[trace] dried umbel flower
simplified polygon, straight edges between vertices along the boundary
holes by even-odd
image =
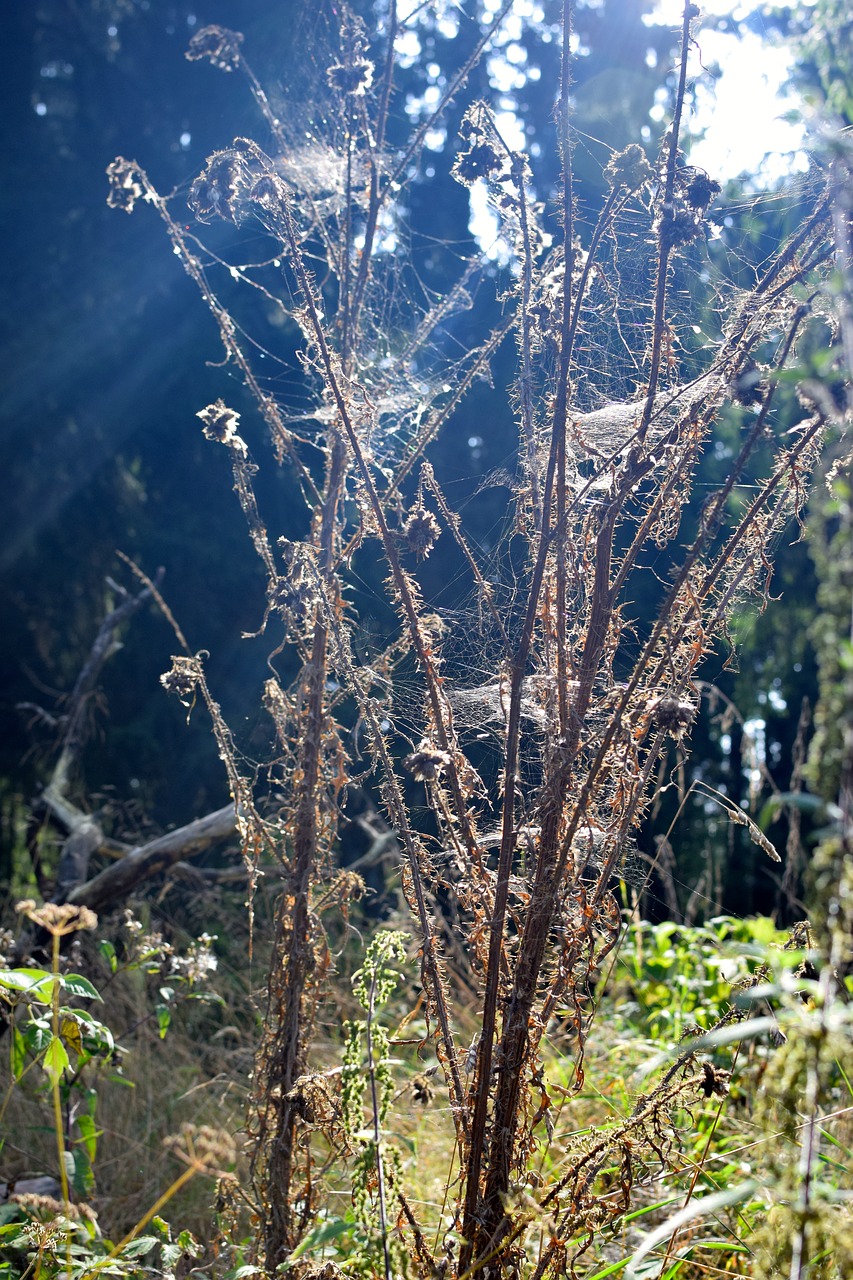
[[[174,1153],[182,1162],[214,1176],[229,1176],[225,1171],[236,1163],[237,1155],[235,1140],[226,1130],[205,1125],[196,1125],[186,1122],[181,1125],[179,1133],[166,1136],[163,1141],[163,1146]]]
[[[451,763],[451,757],[447,752],[437,748],[425,739],[414,752],[403,758],[403,767],[412,774],[416,781],[435,781],[443,770]]]
[[[13,1192],[8,1198],[9,1202],[42,1221],[46,1221],[56,1217],[61,1216],[72,1222],[85,1221],[94,1223],[97,1219],[97,1214],[88,1204],[82,1203],[61,1202],[51,1196],[24,1192],[20,1193]]]
[[[144,197],[145,189],[138,167],[122,157],[117,157],[106,169],[110,187],[107,203],[110,207],[120,209],[129,213],[133,210],[136,200]]]
[[[402,535],[407,549],[420,558],[426,558],[433,548],[441,530],[437,518],[422,505],[418,505],[409,515],[402,528]]]
[[[653,175],[653,169],[642,147],[638,144],[632,143],[622,151],[614,154],[605,168],[604,174],[609,186],[615,188],[622,186],[633,192],[637,191],[650,181]]]
[[[351,60],[331,65],[327,71],[327,78],[332,88],[345,95],[352,96],[363,96],[372,85],[374,70],[373,64],[367,59],[362,57],[356,57]]]
[[[208,59],[214,67],[230,73],[238,67],[240,59],[240,47],[245,37],[240,33],[214,24],[201,29],[192,37],[185,55],[189,61]]]
[[[659,727],[668,731],[676,740],[680,742],[684,734],[690,727],[695,717],[696,711],[694,704],[686,700],[670,695],[664,695],[655,699],[649,706],[650,713],[654,721]]]
[[[16,910],[52,935],[61,937],[82,930],[93,930],[97,927],[98,919],[96,914],[87,907],[66,903],[60,904],[48,903],[38,906],[34,900],[27,899],[16,903]]]
[[[160,682],[167,692],[176,694],[186,706],[193,696],[199,681],[200,675],[196,659],[178,655],[172,657],[172,665],[169,671],[160,676]]]
[[[239,413],[227,407],[221,398],[195,414],[203,422],[203,434],[207,439],[228,445],[233,444],[240,439],[236,432],[240,417]]]

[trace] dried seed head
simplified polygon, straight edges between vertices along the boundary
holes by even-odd
[[[328,1261],[308,1270],[303,1273],[303,1280],[343,1280],[346,1274],[335,1262]]]
[[[633,192],[637,191],[652,179],[653,170],[642,147],[638,144],[632,143],[622,151],[614,154],[605,169],[605,177],[610,187],[615,188],[622,186]]]
[[[221,398],[196,414],[201,420],[203,424],[203,434],[207,439],[225,444],[232,444],[239,440],[237,433],[237,427],[240,417],[239,413],[227,407]]]
[[[441,532],[439,521],[421,504],[411,512],[403,525],[402,533],[407,549],[420,558],[427,558]]]
[[[412,1078],[410,1087],[414,1101],[425,1107],[429,1105],[433,1100],[435,1096],[435,1088],[430,1078],[423,1073],[419,1073]]]
[[[374,66],[367,58],[359,57],[347,62],[333,64],[327,70],[327,77],[331,87],[341,93],[351,96],[363,96],[373,84]]]
[[[669,695],[663,695],[652,702],[649,707],[650,713],[658,726],[668,731],[676,740],[680,742],[684,734],[690,727],[695,717],[696,709],[691,702]]]
[[[412,774],[416,781],[435,781],[443,770],[452,762],[449,753],[437,748],[427,740],[423,740],[417,750],[403,759],[403,767]]]
[[[492,144],[486,140],[473,142],[468,149],[458,153],[451,175],[464,186],[471,186],[476,179],[493,177],[502,167],[502,159]]]
[[[54,936],[64,936],[83,929],[94,930],[98,921],[97,915],[87,907],[66,903],[48,903],[38,906],[34,900],[28,899],[16,903],[16,910]]]
[[[724,1097],[728,1094],[731,1076],[731,1072],[725,1071],[706,1061],[702,1066],[703,1076],[701,1085],[704,1096],[708,1098],[715,1096]]]
[[[707,173],[696,171],[686,187],[685,196],[687,203],[691,208],[704,211],[721,191],[721,185],[716,181],[710,178]]]
[[[145,189],[141,179],[140,172],[136,166],[122,157],[117,157],[106,169],[110,188],[107,202],[109,206],[130,213],[136,201],[145,195]]]
[[[170,1135],[163,1139],[163,1146],[172,1152],[186,1164],[195,1166],[201,1171],[221,1176],[223,1171],[236,1163],[237,1154],[234,1139],[226,1130],[205,1125],[196,1125],[185,1121],[181,1126],[179,1133]]]
[[[160,677],[160,682],[167,692],[176,694],[186,706],[194,695],[200,676],[198,665],[195,659],[183,656],[173,656],[171,669]]]
[[[300,622],[305,618],[311,598],[311,592],[306,582],[296,577],[279,576],[269,585],[267,594],[270,609],[282,615],[286,626],[290,627]]]
[[[663,247],[672,249],[685,246],[702,237],[703,233],[703,223],[697,211],[665,205],[662,209],[655,223],[655,230]]]
[[[250,199],[268,208],[273,207],[283,202],[282,183],[273,174],[263,174],[250,190]]]
[[[198,220],[205,223],[219,217],[237,224],[250,212],[249,203],[252,191],[269,162],[258,149],[239,145],[243,140],[238,138],[230,149],[213,153],[209,158],[204,169],[191,185],[187,203]]]
[[[240,33],[214,24],[201,29],[192,37],[185,55],[188,60],[208,59],[214,67],[230,73],[238,67],[240,59],[240,47],[245,37]]]

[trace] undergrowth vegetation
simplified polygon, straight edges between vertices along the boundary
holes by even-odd
[[[61,934],[94,926],[83,905],[23,909],[51,937],[50,965],[14,965],[0,976],[10,1010],[13,1091],[38,1079],[51,1122],[60,1189],[49,1201],[10,1199],[0,1237],[7,1275],[118,1274],[483,1277],[736,1275],[840,1278],[851,1273],[850,1038],[849,732],[841,745],[841,795],[828,802],[811,922],[779,935],[769,923],[713,918],[700,927],[644,924],[635,903],[655,859],[641,853],[642,828],[669,787],[677,790],[699,705],[702,664],[746,601],[767,598],[774,543],[802,510],[827,435],[843,426],[850,225],[843,157],[803,191],[798,227],[748,273],[737,250],[708,259],[709,211],[721,188],[679,150],[695,6],[685,5],[670,125],[657,156],[635,143],[608,159],[603,205],[591,221],[573,170],[571,0],[552,18],[562,48],[553,140],[540,136],[529,158],[509,144],[486,101],[468,103],[455,145],[452,176],[487,200],[496,236],[491,252],[437,243],[417,270],[405,210],[425,142],[440,127],[513,5],[506,0],[404,142],[395,110],[395,62],[402,37],[433,21],[428,7],[403,16],[393,0],[373,33],[343,6],[313,131],[276,113],[251,70],[237,32],[208,26],[193,36],[188,57],[245,77],[262,116],[265,148],[243,136],[210,157],[184,203],[161,194],[139,164],[119,157],[109,167],[111,205],[160,215],[173,248],[217,324],[229,370],[243,381],[239,410],[220,395],[199,411],[201,429],[230,472],[267,585],[257,635],[269,641],[268,676],[259,696],[276,739],[268,760],[251,760],[224,719],[205,671],[156,581],[133,569],[172,627],[177,651],[161,683],[191,710],[208,712],[232,795],[249,886],[250,948],[258,944],[255,908],[274,883],[276,907],[238,1154],[233,1114],[177,1126],[165,1140],[179,1165],[123,1239],[104,1240],[87,1205],[97,1153],[99,1070],[115,1070],[115,1034],[98,1018],[98,982],[66,969]],[[514,469],[487,476],[462,509],[429,454],[466,396],[498,372],[518,427]],[[292,413],[260,373],[242,302],[226,307],[215,281],[219,270],[299,339],[302,404]],[[389,918],[378,924],[358,905],[365,879],[338,858],[339,830],[355,793],[374,807]],[[205,1247],[160,1212],[190,1180],[215,1178],[217,1225]],[[273,464],[251,418],[258,418],[296,494],[284,527],[269,529],[257,476]],[[154,992],[153,1018],[167,1045],[178,983],[200,982],[207,941]],[[719,419],[739,428],[722,477],[687,505]],[[782,857],[753,815],[708,787],[710,800],[775,863]],[[559,189],[541,190],[534,159],[546,145],[559,156]],[[440,541],[459,592],[445,608],[432,571]],[[498,489],[503,525],[486,539],[475,515]],[[479,335],[466,315],[492,316]]]

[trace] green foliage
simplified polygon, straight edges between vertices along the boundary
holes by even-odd
[[[365,1013],[365,1020],[348,1022],[343,1057],[341,1104],[344,1130],[352,1147],[352,1218],[325,1220],[310,1236],[309,1248],[314,1249],[332,1240],[346,1247],[347,1272],[369,1276],[393,1268],[395,1274],[404,1274],[407,1268],[407,1251],[398,1236],[389,1233],[386,1207],[397,1199],[400,1189],[400,1155],[387,1141],[385,1127],[394,1092],[388,1032],[376,1019],[395,989],[399,976],[396,966],[405,960],[408,936],[400,931],[380,930],[368,944],[361,969],[354,974],[351,988]],[[365,1122],[365,1104],[370,1118]]]
[[[627,925],[609,998],[617,1015],[642,1026],[650,1038],[677,1044],[689,1026],[707,1028],[723,1015],[729,1005],[734,988],[749,981],[760,967],[767,963],[770,948],[780,948],[787,937],[766,917],[739,919],[723,915],[710,920],[702,927],[689,927],[669,922],[655,924],[631,918]]]
[[[848,126],[853,122],[853,24],[847,0],[818,0],[815,4],[794,8],[796,55],[794,78],[814,109],[816,117],[826,122],[827,118]]]
[[[191,1126],[167,1142],[186,1166],[145,1217],[117,1244],[102,1236],[91,1201],[95,1193],[99,1140],[98,1105],[105,1080],[122,1079],[121,1050],[109,1025],[78,1002],[104,1004],[102,994],[87,976],[65,970],[59,940],[81,929],[95,929],[98,920],[85,908],[25,901],[17,909],[52,936],[52,969],[28,966],[0,969],[0,995],[9,1032],[9,1078],[0,1114],[7,1112],[16,1092],[23,1089],[43,1106],[45,1126],[53,1126],[61,1196],[28,1191],[25,1180],[0,1209],[0,1277],[9,1280],[35,1273],[43,1277],[68,1275],[76,1280],[99,1275],[138,1276],[155,1270],[168,1275],[180,1259],[197,1257],[201,1249],[190,1233],[183,1230],[173,1242],[170,1227],[157,1213],[179,1188],[200,1172],[224,1177],[234,1160],[233,1145],[227,1135]],[[215,966],[208,934],[191,944],[184,955],[178,955],[157,935],[147,934],[128,912],[125,922],[128,944],[120,961],[114,943],[102,937],[96,947],[110,970],[109,983],[120,973],[159,973],[165,956],[171,957],[173,986],[158,988],[162,999],[151,1012],[162,1040],[171,1022],[170,1002],[211,994],[193,990]],[[139,1234],[149,1222],[156,1234]]]

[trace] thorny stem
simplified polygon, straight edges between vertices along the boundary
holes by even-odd
[[[539,464],[536,454],[533,395],[532,334],[531,300],[533,259],[525,183],[525,162],[523,156],[513,156],[511,160],[511,172],[516,187],[522,235],[522,275],[520,308],[519,312],[520,326],[519,342],[521,362],[519,381],[520,417],[525,440],[534,528],[539,529],[542,523],[540,499]]]
[[[672,216],[674,189],[681,121],[685,95],[691,20],[695,13],[695,7],[691,0],[684,0],[681,40],[679,79],[672,122],[669,131],[665,188],[662,206],[663,220],[655,292],[652,343],[647,393],[638,431],[639,443],[643,445],[654,410],[661,361],[662,347],[666,326],[665,316],[669,262],[672,246],[666,234],[667,219]]]
[[[292,1188],[297,1117],[293,1086],[305,1067],[313,1007],[309,992],[315,963],[309,895],[320,853],[320,797],[327,686],[328,629],[320,611],[314,623],[311,657],[304,674],[305,696],[297,802],[294,817],[292,872],[286,893],[280,898],[276,942],[271,963],[270,1000],[282,999],[276,1017],[267,1019],[266,1027],[275,1029],[274,1039],[261,1058],[267,1106],[274,1111],[274,1128],[263,1177],[271,1211],[266,1224],[266,1253],[268,1269],[275,1270],[296,1242],[293,1231]],[[317,536],[320,550],[320,571],[328,587],[334,556],[334,536],[345,471],[345,452],[342,440],[336,435],[330,445],[324,504]]]
[[[369,146],[370,172],[370,186],[364,238],[353,295],[351,332],[355,334],[373,259],[373,251],[381,204],[379,157],[382,152],[393,81],[397,24],[397,9],[396,0],[390,0],[386,44],[386,58],[375,132],[375,142]],[[364,127],[366,136],[370,141],[370,130],[365,118]]]
[[[175,249],[185,269],[197,285],[206,304],[217,322],[221,340],[229,356],[237,365],[269,428],[275,446],[280,456],[286,456],[294,468],[305,491],[313,500],[319,502],[319,495],[313,480],[298,454],[274,397],[262,390],[249,361],[236,338],[234,322],[225,308],[221,305],[208,284],[199,261],[191,251],[179,226],[169,213],[166,201],[160,197],[142,170],[135,166],[143,179],[147,193],[163,219]]]
[[[314,289],[302,256],[285,194],[282,188],[283,198],[278,210],[291,259],[306,309],[312,338],[319,352],[325,379],[333,397],[345,435],[352,451],[390,569],[395,590],[403,608],[415,651],[426,680],[434,727],[440,747],[451,757],[447,767],[456,816],[463,830],[469,855],[475,857],[477,845],[469,812],[464,800],[449,733],[451,721],[449,704],[441,691],[441,685],[433,658],[422,631],[413,594],[401,565],[395,541],[388,525],[384,509],[354,426],[342,378],[328,343],[316,304]]]
[[[412,829],[391,758],[374,705],[351,658],[347,638],[339,622],[331,618],[331,611],[327,611],[327,620],[336,649],[335,658],[357,697],[360,710],[369,728],[371,747],[380,763],[385,780],[385,799],[394,827],[403,843],[411,876],[422,943],[422,969],[425,988],[435,1009],[438,1020],[444,1068],[448,1078],[452,1114],[457,1133],[457,1142],[464,1146],[468,1140],[468,1120],[456,1051],[436,947],[435,931],[428,909],[421,873],[417,839]]]

